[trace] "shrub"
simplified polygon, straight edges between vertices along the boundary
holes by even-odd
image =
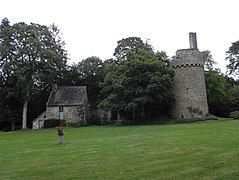
[[[82,121],[74,122],[72,120],[66,119],[68,120],[52,119],[48,119],[44,121],[44,128],[53,128],[59,125],[61,125],[65,127],[83,127],[87,125],[85,122],[86,121]]]
[[[64,124],[64,120],[56,119],[48,119],[44,121],[44,128],[53,128],[60,124],[64,125],[62,124]]]
[[[74,127],[84,127],[88,124],[85,123],[85,121],[77,121],[79,122],[75,122],[71,125]]]
[[[186,108],[190,111],[191,115],[193,113],[200,115],[202,115],[203,111],[202,113],[202,109],[201,111],[198,107],[193,108],[195,107],[190,106]]]
[[[73,124],[72,120],[66,119],[64,122],[63,126],[68,127],[73,127],[74,123]]]
[[[15,126],[15,130],[14,128],[15,131],[20,130],[23,128],[20,126]]]
[[[232,111],[234,112],[230,112],[229,115],[230,118],[239,119],[239,111]]]
[[[92,116],[91,114],[90,120],[90,124],[101,125],[101,121],[100,117],[96,116],[98,115],[93,114]]]
[[[4,127],[3,130],[3,132],[7,132],[11,131],[11,127]]]

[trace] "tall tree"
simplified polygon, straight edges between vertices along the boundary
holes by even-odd
[[[210,51],[208,50],[204,50],[206,51],[202,51],[203,61],[204,59],[205,79],[206,85],[207,95],[209,110],[210,113],[220,117],[227,117],[231,111],[235,110],[236,107],[238,107],[237,94],[236,92],[237,88],[237,81],[223,74],[220,70],[221,69],[215,69],[214,66],[216,63],[213,59]]]
[[[238,108],[239,102],[237,90],[238,90],[238,83],[234,79],[230,78],[222,73],[218,70],[214,70],[210,70],[205,72],[205,78],[207,94],[209,110],[210,113],[220,117],[228,117],[229,113],[237,108]]]
[[[16,81],[15,87],[12,87],[12,92],[16,96],[21,97],[23,101],[22,120],[22,129],[27,129],[27,113],[28,105],[31,95],[36,87],[43,88],[50,83],[55,80],[61,78],[62,74],[62,70],[65,69],[67,61],[67,54],[64,48],[64,43],[59,37],[59,31],[55,25],[49,27],[37,24],[32,23],[29,25],[23,22],[21,22],[8,26],[4,25],[0,32],[0,67],[2,74],[6,81],[10,78],[14,77]]]
[[[101,107],[106,107],[114,109],[118,111],[123,109],[124,110],[130,110],[134,115],[134,112],[140,112],[136,115],[143,119],[146,117],[147,107],[149,107],[155,103],[159,106],[157,107],[169,106],[173,101],[173,95],[171,91],[171,81],[174,74],[172,69],[168,67],[166,63],[152,52],[144,49],[140,49],[136,52],[128,52],[127,57],[119,66],[115,66],[112,71],[107,74],[102,85],[102,92],[105,98],[100,104]]]
[[[126,103],[124,96],[124,92],[125,90],[123,86],[122,87],[123,82],[124,74],[123,76],[124,71],[123,66],[119,66],[111,65],[109,69],[107,69],[107,72],[104,78],[104,81],[100,84],[101,90],[102,88],[101,93],[103,96],[103,100],[100,102],[99,107],[105,109],[110,109],[118,111],[125,109]]]
[[[10,27],[10,21],[5,17],[6,18],[2,19],[1,23],[0,28],[1,29],[8,27]]]
[[[71,86],[82,85],[83,83],[82,77],[80,72],[77,70],[79,69],[78,64],[74,63],[73,64],[67,67],[68,68],[63,71],[63,76],[60,80],[60,81],[56,82],[60,85],[65,86]]]
[[[229,49],[226,53],[227,56],[226,59],[227,60],[229,61],[229,64],[227,64],[227,69],[229,74],[233,74],[238,75],[239,73],[239,41],[235,41],[237,42],[232,43],[231,47],[229,47]]]
[[[141,38],[137,37],[130,37],[126,38],[122,38],[124,39],[118,41],[117,43],[117,47],[116,47],[113,55],[116,57],[117,61],[121,61],[125,59],[129,51],[133,52],[137,52],[140,49],[144,49],[152,52],[153,50],[152,46],[148,44],[148,40],[145,42],[143,42]]]
[[[99,58],[95,56],[93,56],[85,59],[78,63],[77,69],[82,82],[81,81],[81,85],[86,85],[89,96],[89,100],[93,108],[97,108],[96,107],[101,99],[100,88],[100,82],[102,82],[104,77],[104,69],[103,65],[104,65],[103,61]]]
[[[213,60],[213,58],[210,51],[208,50],[204,50],[203,52],[202,50],[202,54],[204,63],[204,69],[208,71],[209,70],[213,70],[214,66],[214,65],[218,64]]]
[[[237,81],[237,85],[233,85],[229,90],[229,92],[231,96],[230,102],[232,107],[231,110],[232,111],[238,110],[239,108],[239,85]]]

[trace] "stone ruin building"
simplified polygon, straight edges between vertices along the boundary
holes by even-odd
[[[183,49],[177,50],[176,54],[173,58],[171,64],[175,71],[175,75],[172,86],[174,94],[175,101],[171,109],[171,118],[180,120],[195,119],[205,119],[208,114],[208,109],[206,89],[204,73],[204,64],[201,52],[198,50],[197,45],[196,33],[191,32],[189,35],[190,49]]]

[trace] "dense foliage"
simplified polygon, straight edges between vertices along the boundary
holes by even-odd
[[[145,42],[143,42],[141,38],[137,37],[129,37],[127,38],[123,38],[123,39],[118,41],[117,43],[117,47],[116,47],[113,55],[115,56],[117,61],[120,61],[125,60],[127,55],[129,51],[136,53],[139,49],[145,49],[145,50],[153,52],[153,49],[151,45],[149,45],[147,41]]]
[[[227,76],[216,70],[210,70],[205,73],[205,77],[207,92],[209,111],[210,113],[220,117],[228,117],[228,116],[230,112],[239,108],[239,101],[238,97],[236,100],[236,92],[238,92],[233,89],[237,89],[239,88],[239,84],[235,80],[230,78]]]
[[[87,86],[87,90],[90,104],[91,104],[91,107],[95,109],[101,100],[101,95],[100,90],[101,92],[100,86],[100,82],[102,82],[104,78],[104,66],[103,62],[100,58],[93,56],[85,59],[78,63],[77,68],[78,76],[80,77],[81,81],[81,85],[83,85]]]
[[[103,83],[101,84],[102,88],[102,92],[104,96],[104,100],[100,103],[100,107],[107,108],[118,111],[126,110],[132,112],[132,116],[131,119],[144,119],[154,112],[152,111],[154,110],[158,112],[167,112],[167,107],[169,107],[173,101],[173,95],[171,91],[171,81],[174,74],[173,70],[169,67],[167,62],[160,53],[153,54],[155,53],[144,49],[140,49],[136,52],[129,51],[125,60],[121,62],[118,66],[113,66],[109,72],[107,73]]]
[[[207,94],[208,105],[209,107],[209,112],[214,115],[221,117],[228,117],[230,112],[239,109],[239,82],[223,74],[220,70],[221,69],[216,69],[214,68],[215,62],[212,57],[211,53],[207,50],[202,52],[204,61],[205,69],[205,78]]]
[[[87,86],[88,95],[92,110],[95,110],[99,108],[111,110],[115,119],[121,118],[129,120],[136,120],[152,118],[162,115],[168,115],[168,111],[170,106],[174,101],[171,89],[171,82],[174,75],[173,69],[170,66],[170,61],[165,52],[154,52],[152,45],[138,37],[130,37],[119,40],[113,54],[115,58],[102,60],[96,56],[92,56],[82,60],[78,64],[67,65],[67,53],[65,49],[65,42],[61,39],[59,29],[54,24],[49,27],[33,23],[28,24],[21,22],[11,25],[8,19],[4,18],[0,25],[0,129],[5,126],[11,126],[12,130],[20,127],[24,129],[31,126],[31,121],[41,114],[45,109],[45,105],[51,90],[51,83],[57,83],[58,85],[77,86]],[[204,50],[202,54],[204,62],[205,76],[207,91],[209,112],[217,116],[228,116],[230,112],[235,111],[239,109],[239,82],[222,73],[219,69],[214,68],[215,63],[209,50]],[[230,62],[227,66],[229,74],[237,75],[239,67],[239,41],[235,41],[227,52],[227,60]]]
[[[230,111],[229,117],[235,119],[239,119],[239,111],[232,111],[231,113]]]
[[[206,50],[202,51],[202,54],[204,62],[204,68],[206,71],[211,70],[213,70],[215,64],[217,64],[213,59],[213,58],[210,51],[209,50]]]
[[[6,111],[16,114],[16,119],[19,119],[20,106],[18,105],[22,104],[22,129],[27,129],[27,116],[29,103],[33,97],[40,93],[50,85],[50,84],[63,76],[62,72],[66,68],[67,56],[64,46],[64,42],[59,38],[59,31],[55,25],[49,27],[32,23],[29,25],[22,22],[11,25],[5,17],[2,22],[0,32],[0,73],[2,82],[1,87],[2,92],[5,96],[4,100],[4,104],[9,106]],[[13,110],[17,108],[17,111]]]
[[[229,64],[227,66],[228,72],[229,74],[233,74],[238,75],[239,71],[239,41],[235,41],[237,42],[232,43],[231,47],[229,47],[229,50],[225,53],[227,53],[227,57],[226,58],[229,62]]]

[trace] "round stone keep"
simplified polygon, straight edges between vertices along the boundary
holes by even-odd
[[[194,48],[178,50],[171,63],[175,71],[175,76],[172,85],[175,101],[171,109],[170,113],[172,118],[177,119],[205,119],[208,112],[207,96],[206,91],[203,63],[202,55],[200,51],[194,47]]]

